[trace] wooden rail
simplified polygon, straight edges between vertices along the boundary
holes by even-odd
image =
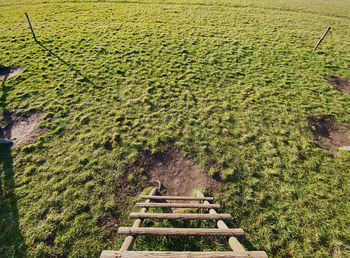
[[[201,201],[205,201],[203,200],[212,201],[213,199],[213,197],[200,197],[182,196],[153,196],[147,195],[149,196],[141,196],[142,199],[160,200],[184,200]]]
[[[231,220],[232,216],[229,214],[206,214],[186,213],[141,213],[131,212],[129,216],[130,218],[134,219],[138,218],[143,219],[173,219],[192,220]]]
[[[244,258],[248,257],[255,258],[263,258],[267,257],[265,252],[259,251],[232,252],[185,252],[167,251],[163,252],[157,251],[128,251],[124,252],[116,251],[103,251],[100,257],[107,258],[131,258],[154,257],[160,257],[173,258],[171,257],[178,258],[176,257],[183,258]]]
[[[232,235],[229,239],[229,244],[232,250],[235,251],[245,251],[244,247],[243,247],[237,239],[233,236]],[[217,227],[220,229],[228,229],[228,227],[223,220],[218,220],[217,223]],[[202,192],[201,191],[197,191],[197,195],[198,197],[202,197],[204,196]],[[217,213],[214,209],[210,209],[209,212],[211,214],[217,214]],[[206,201],[204,203],[208,204],[210,203]]]
[[[120,249],[120,251],[126,251],[131,249],[135,240],[135,237],[133,236],[127,236],[127,237],[124,241]],[[140,227],[142,220],[140,219],[136,219],[132,226],[134,228]],[[151,196],[156,194],[157,188],[153,188],[150,193]],[[145,213],[147,210],[147,208],[142,208],[140,211],[140,213]],[[145,202],[145,203],[149,203],[150,201],[148,198]]]
[[[117,234],[122,235],[129,235],[136,236],[140,235],[149,236],[156,236],[154,235],[161,236],[244,236],[244,232],[243,229],[224,229],[202,228],[159,228],[137,227],[119,227]]]
[[[187,203],[136,203],[135,207],[139,207],[156,208],[199,208],[212,209],[216,209],[220,208],[220,205],[218,204],[205,204]]]
[[[237,228],[230,229],[223,220],[232,220],[231,214],[219,214],[214,210],[220,208],[220,204],[211,204],[208,202],[214,199],[211,197],[204,197],[201,191],[196,191],[197,197],[187,196],[155,196],[157,188],[153,188],[149,195],[141,196],[147,200],[143,203],[136,203],[136,207],[141,207],[140,212],[134,212],[130,213],[130,218],[136,219],[131,227],[120,227],[117,233],[120,235],[127,235],[119,251],[103,251],[100,257],[107,258],[126,257],[130,258],[143,257],[201,257],[207,258],[212,257],[242,257],[267,258],[266,252],[257,251],[251,252],[245,250],[236,237],[245,235],[243,229]],[[212,236],[228,237],[228,242],[233,252],[175,252],[171,251],[159,252],[155,251],[137,252],[129,251],[132,247],[136,236]],[[217,228],[165,228],[141,227],[143,219],[162,219],[201,220],[212,220],[216,221]],[[200,208],[209,209],[209,213],[146,213],[148,208]],[[203,201],[203,203],[153,203],[150,201],[166,201],[171,200],[195,201],[199,202]]]

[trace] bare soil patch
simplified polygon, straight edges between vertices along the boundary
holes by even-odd
[[[0,128],[0,138],[11,140],[13,141],[14,145],[26,144],[35,142],[38,137],[44,133],[44,129],[38,127],[38,125],[41,121],[44,115],[44,112],[32,112],[25,116],[17,116],[12,114],[7,119],[8,124],[4,128]]]
[[[220,186],[220,182],[214,179],[201,169],[201,167],[192,160],[187,158],[178,150],[170,146],[169,152],[162,154],[154,155],[149,152],[145,152],[140,154],[138,159],[134,165],[130,169],[129,173],[135,173],[132,171],[143,171],[143,174],[147,176],[149,185],[153,182],[160,181],[162,185],[161,194],[164,195],[180,195],[191,196],[195,190],[204,187],[211,192],[216,192],[218,187]]]
[[[0,79],[7,78],[17,75],[21,73],[22,73],[22,69],[19,67],[16,68],[8,67],[0,65]]]
[[[169,144],[167,153],[159,154],[153,154],[148,151],[140,153],[136,162],[129,167],[125,176],[121,177],[116,184],[115,193],[117,200],[116,206],[120,209],[126,210],[130,210],[132,206],[130,199],[140,194],[146,187],[159,185],[155,181],[160,181],[162,185],[160,192],[163,195],[173,195],[178,196],[180,195],[191,196],[195,190],[204,187],[211,193],[217,192],[221,184],[220,180],[211,178],[208,174],[200,168],[200,166],[190,159],[185,157],[185,155]],[[116,231],[120,222],[119,220],[115,220],[115,215],[112,220],[106,222],[106,227]]]
[[[340,76],[326,76],[325,79],[338,90],[344,94],[349,94],[350,96],[350,81],[347,79]]]
[[[350,144],[350,139],[348,133],[349,128],[345,126],[341,125],[335,121],[335,119],[330,116],[323,115],[318,117],[311,117],[307,118],[308,122],[314,127],[313,134],[316,141],[319,147],[323,149],[328,150],[331,154],[335,155],[338,151],[338,147],[349,146]]]

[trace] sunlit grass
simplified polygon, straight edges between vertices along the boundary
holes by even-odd
[[[347,1],[198,1],[164,1],[112,2],[16,1],[0,0],[0,65],[23,67],[23,73],[6,81],[6,94],[0,107],[14,113],[42,110],[47,114],[41,124],[48,132],[27,148],[12,148],[12,159],[15,199],[2,193],[0,204],[0,255],[21,257],[66,256],[98,256],[103,249],[119,249],[121,239],[116,236],[116,228],[121,221],[126,224],[132,198],[126,193],[116,196],[116,185],[140,152],[149,149],[154,152],[163,151],[161,143],[170,142],[189,155],[211,174],[219,173],[225,182],[222,192],[216,196],[224,207],[224,211],[233,214],[234,220],[230,226],[243,228],[247,235],[244,243],[247,249],[265,250],[271,256],[350,256],[350,222],[349,188],[350,154],[344,152],[334,158],[314,144],[306,117],[315,114],[333,115],[339,123],[350,123],[350,98],[341,94],[323,79],[324,75],[341,75],[350,79],[350,7]],[[180,244],[174,240],[149,241],[139,238],[136,249],[159,247],[162,251]],[[184,247],[223,250],[227,248],[225,242],[199,239]],[[41,46],[32,40],[24,15],[25,10],[29,14]],[[316,53],[311,50],[328,25],[333,28]],[[9,160],[1,159],[1,182],[5,185]],[[20,241],[6,240],[10,227],[14,239],[24,238],[26,248],[18,247]],[[19,209],[14,221],[9,216],[10,207]]]

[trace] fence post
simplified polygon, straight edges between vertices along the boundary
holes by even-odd
[[[25,11],[25,15],[29,24],[30,29],[32,34],[35,41],[37,42],[37,40],[34,32],[28,15]]]

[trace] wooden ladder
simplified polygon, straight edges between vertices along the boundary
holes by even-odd
[[[243,257],[266,258],[267,254],[263,251],[246,251],[237,239],[236,236],[244,236],[244,231],[239,228],[231,229],[226,225],[224,221],[233,219],[230,214],[220,214],[214,210],[220,208],[220,204],[210,204],[209,201],[213,201],[213,197],[206,197],[199,191],[197,191],[197,197],[183,196],[162,196],[156,195],[157,188],[153,188],[149,194],[140,198],[147,200],[143,203],[136,203],[136,207],[143,208],[138,212],[131,212],[129,217],[135,220],[132,227],[120,227],[117,233],[120,235],[127,235],[119,251],[114,251],[104,250],[100,256],[101,258],[130,257],[134,258],[139,257],[230,257]],[[222,236],[229,237],[228,241],[232,251],[224,252],[193,252],[171,251],[130,251],[134,242],[136,236]],[[159,228],[141,227],[142,219],[171,219],[194,220],[215,220],[218,228]],[[194,208],[209,209],[209,214],[171,213],[147,213],[148,208]],[[203,201],[203,203],[157,203],[157,201],[169,201],[167,200],[188,201]]]

